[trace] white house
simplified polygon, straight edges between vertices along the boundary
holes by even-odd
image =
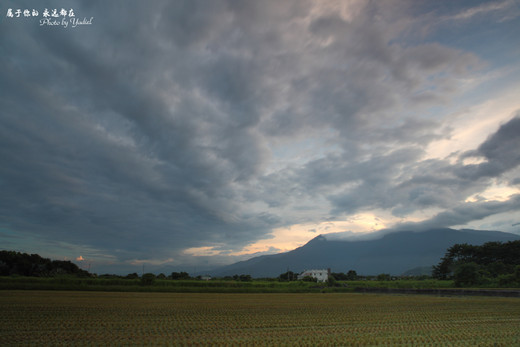
[[[307,270],[298,275],[298,280],[300,280],[304,278],[309,276],[310,277],[316,278],[318,282],[325,282],[327,281],[330,274],[330,269],[322,269],[318,270]]]

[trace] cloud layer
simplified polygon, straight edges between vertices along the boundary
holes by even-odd
[[[467,200],[498,184],[517,193],[520,180],[520,114],[502,114],[478,148],[456,148],[451,156],[427,158],[427,151],[438,141],[449,140],[459,130],[449,126],[455,103],[463,101],[496,68],[479,50],[444,43],[434,35],[449,25],[472,25],[484,12],[493,13],[493,27],[510,26],[517,18],[507,1],[498,6],[464,5],[447,10],[409,1],[364,2],[311,2],[299,1],[227,1],[87,2],[68,3],[79,17],[94,17],[93,25],[67,29],[39,26],[37,19],[11,19],[0,22],[1,61],[0,172],[0,235],[8,245],[32,250],[60,241],[96,256],[114,257],[116,263],[143,260],[190,262],[184,250],[205,246],[224,255],[271,236],[273,229],[303,223],[345,219],[358,212],[384,210],[404,220],[418,212],[430,211],[431,219],[420,222],[432,227],[460,225],[504,212],[517,213],[520,208],[518,194],[498,201],[481,195],[478,202]],[[7,2],[2,8],[34,8],[34,3]],[[48,2],[47,8],[62,7],[60,2]]]

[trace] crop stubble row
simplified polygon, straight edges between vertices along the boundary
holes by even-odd
[[[516,298],[409,296],[401,295],[353,294],[283,294],[129,293],[31,291],[2,291],[0,297],[0,345],[62,345],[67,346],[112,345],[274,345],[328,346],[333,345],[402,345],[463,346],[467,345],[492,346],[505,346],[520,345],[520,300]]]

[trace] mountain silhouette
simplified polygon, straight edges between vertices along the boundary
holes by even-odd
[[[336,240],[333,236],[319,235],[303,246],[288,252],[270,255],[263,255],[212,270],[207,272],[213,276],[225,276],[237,274],[248,274],[255,278],[264,277],[276,277],[288,270],[298,273],[308,269],[321,269],[331,268],[331,272],[346,272],[354,269],[359,275],[375,275],[383,273],[394,275],[400,275],[413,268],[437,265],[450,246],[463,243],[478,245],[491,241],[507,242],[520,239],[520,235],[496,231],[440,229],[433,229],[419,232],[409,231],[382,232],[372,235],[373,239]]]

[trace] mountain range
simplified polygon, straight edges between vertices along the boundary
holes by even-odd
[[[370,239],[337,239],[337,236],[319,235],[303,246],[288,252],[255,257],[248,260],[217,268],[207,273],[213,276],[230,276],[236,274],[248,274],[255,278],[266,277],[275,277],[289,270],[298,273],[308,269],[323,269],[330,268],[332,272],[346,272],[354,269],[359,275],[375,275],[383,273],[394,275],[400,275],[414,268],[430,267],[439,263],[449,247],[455,244],[465,243],[475,245],[479,245],[491,241],[498,241],[502,242],[520,240],[520,235],[496,231],[472,230],[468,229],[458,230],[444,228],[417,232],[413,231],[375,232]]]

